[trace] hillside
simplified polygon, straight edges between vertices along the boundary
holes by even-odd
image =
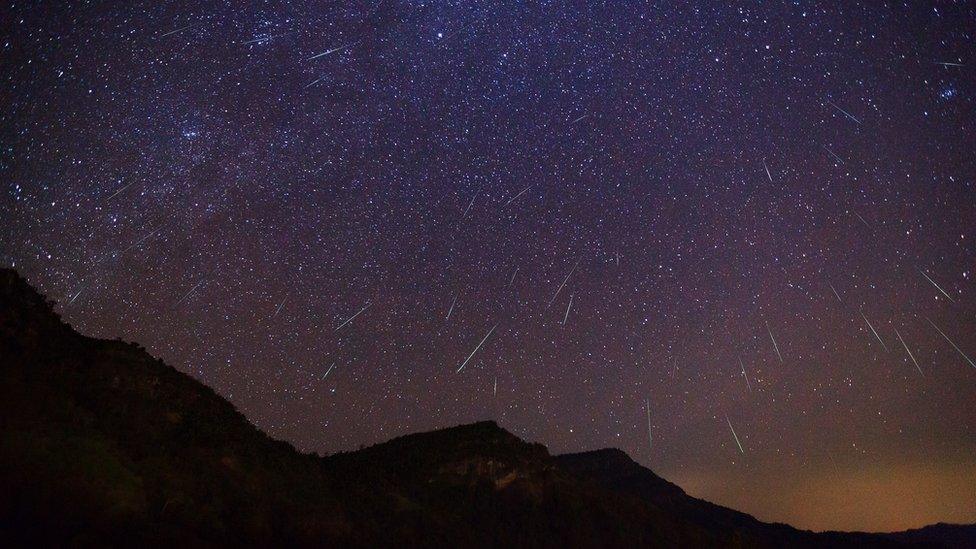
[[[873,547],[938,546],[949,538],[957,548],[973,540],[973,528],[942,525],[889,536],[861,534],[816,534],[758,521],[750,516],[691,497],[615,449],[552,457],[544,446],[524,442],[490,421],[401,437],[363,450],[326,457],[298,453],[291,445],[268,438],[212,390],[154,358],[136,344],[82,337],[61,321],[48,302],[11,269],[0,270],[0,494],[0,538],[13,544],[156,545],[222,546],[227,545],[545,547],[691,547]]]

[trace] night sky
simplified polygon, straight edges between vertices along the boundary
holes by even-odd
[[[133,341],[226,396],[257,426],[307,452],[334,453],[407,433],[492,418],[514,433],[560,453],[613,446],[699,497],[804,528],[890,530],[939,521],[976,522],[976,5],[969,3],[804,2],[698,6],[635,2],[240,2],[5,2],[0,12],[0,258],[51,297],[64,318],[85,334]]]

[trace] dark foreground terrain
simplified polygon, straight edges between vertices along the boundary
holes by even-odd
[[[0,545],[264,545],[268,546],[637,547],[976,547],[976,526],[937,525],[898,534],[813,533],[778,524],[765,524],[745,514],[695,499],[614,449],[552,457],[544,446],[524,442],[490,421],[406,436],[362,450],[323,458],[299,453],[288,444],[268,438],[214,391],[152,357],[136,344],[82,337],[59,319],[48,302],[11,269],[0,269],[0,495]]]

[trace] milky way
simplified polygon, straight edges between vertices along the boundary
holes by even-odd
[[[813,528],[892,529],[936,521],[976,521],[976,300],[973,296],[976,229],[976,9],[971,3],[901,6],[854,2],[703,6],[581,2],[240,2],[222,3],[7,3],[0,14],[0,139],[0,256],[58,303],[60,313],[85,334],[132,340],[225,395],[256,425],[306,451],[333,453],[412,432],[487,418],[558,453],[614,445],[695,494],[771,519]]]

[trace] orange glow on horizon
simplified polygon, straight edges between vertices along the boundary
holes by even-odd
[[[835,471],[819,469],[806,476],[796,471],[773,477],[761,478],[744,477],[738,482],[723,482],[728,476],[711,475],[676,477],[675,481],[691,495],[749,513],[766,522],[785,522],[801,529],[882,532],[900,531],[939,522],[956,523],[976,523],[976,463],[944,463],[940,464],[889,464]]]

